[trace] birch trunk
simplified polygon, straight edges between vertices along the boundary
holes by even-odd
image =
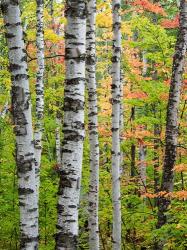
[[[136,175],[137,170],[136,169],[136,147],[134,143],[132,143],[131,148],[131,164],[130,175],[131,177],[135,177]],[[135,107],[132,107],[131,110],[131,118],[130,118],[132,126],[131,124],[131,132],[135,131],[134,130],[134,123],[133,125],[135,118]]]
[[[146,162],[145,164],[146,156],[146,147],[144,143],[145,142],[141,142],[139,146],[139,160],[140,162],[139,167],[140,183],[140,189],[141,193],[145,193],[146,191]],[[147,73],[147,63],[146,52],[144,51],[143,50],[142,55],[143,68],[142,71],[142,76],[145,77]],[[144,127],[143,125],[143,129],[146,129],[145,125]]]
[[[3,15],[6,34],[5,34],[7,41],[9,52],[9,64],[12,82],[12,108],[14,127],[14,131],[16,138],[16,159],[18,179],[18,189],[20,212],[20,249],[25,250],[29,250],[38,249],[38,218],[36,194],[35,179],[34,147],[33,140],[32,120],[31,111],[31,107],[29,85],[27,63],[27,59],[23,37],[23,32],[20,15],[19,2],[10,0],[3,0],[1,3],[1,7]]]
[[[154,160],[154,166],[153,164],[154,170],[154,192],[156,195],[159,191],[159,186],[160,178],[158,170],[160,163],[159,159],[159,155],[160,139],[161,129],[159,124],[154,124]],[[152,79],[156,81],[157,79],[158,81],[158,75],[155,63],[153,63],[152,69],[153,67]],[[158,18],[156,13],[154,13],[153,16],[153,22],[156,26],[158,23]],[[158,113],[157,110],[157,106],[156,103],[153,107],[153,113],[155,118],[157,118],[156,114]],[[155,197],[154,200],[154,206],[157,206],[158,204],[158,197]],[[159,2],[158,0],[154,0],[153,3],[157,3]]]
[[[84,96],[85,74],[86,30],[86,5],[85,1],[79,0],[66,0],[66,10],[65,14],[67,18],[67,24],[65,34],[65,52],[66,76],[64,98],[64,118],[63,127],[64,137],[62,151],[62,167],[60,171],[60,178],[58,195],[59,195],[57,208],[58,212],[57,231],[56,238],[56,249],[61,250],[72,250],[77,249],[78,223],[78,211],[80,191],[81,175],[83,151],[84,129]]]
[[[113,250],[121,250],[121,217],[120,184],[120,95],[121,97],[120,88],[120,70],[121,48],[121,33],[120,29],[121,23],[120,10],[121,4],[120,0],[112,0],[113,26],[113,47],[112,70],[112,192],[113,214]]]
[[[57,127],[55,131],[56,137],[55,136],[56,146],[56,158],[58,167],[62,166],[61,165],[61,142],[60,131],[60,127],[61,119],[57,117],[56,118],[56,123]]]
[[[157,137],[160,137],[160,128],[158,124],[155,124],[154,127],[154,138],[155,136],[154,141],[154,192],[156,195],[159,191],[159,174],[158,170],[159,166],[159,151],[160,139]],[[153,205],[157,206],[158,202],[158,198],[157,197],[153,200],[156,202],[154,202],[155,204]]]
[[[99,178],[99,145],[98,134],[97,99],[96,74],[96,57],[95,36],[95,32],[96,10],[96,0],[89,0],[87,4],[87,29],[86,34],[87,48],[86,46],[87,54],[86,66],[87,76],[88,100],[88,124],[89,132],[90,154],[90,174],[89,197],[88,195],[89,203],[88,208],[89,214],[89,218],[88,222],[89,230],[89,250],[99,250],[99,235],[98,216],[98,212]]]
[[[184,68],[185,55],[186,51],[187,43],[187,1],[181,0],[180,3],[179,29],[179,31],[175,49],[175,53],[173,59],[172,75],[169,96],[167,111],[166,126],[166,133],[165,137],[166,143],[164,164],[163,169],[163,173],[161,187],[161,191],[169,192],[173,191],[174,178],[174,174],[173,169],[175,163],[177,151],[178,127],[178,113],[180,98],[180,94],[182,82],[182,75]],[[167,221],[166,213],[170,202],[169,198],[161,197],[158,202],[158,219],[157,228],[162,227]],[[157,249],[162,249],[164,244],[159,244],[161,245],[157,247]]]
[[[36,12],[37,22],[36,42],[37,48],[37,66],[38,64],[36,83],[36,120],[34,137],[35,145],[35,166],[36,182],[37,198],[38,200],[39,193],[40,175],[39,177],[41,161],[42,145],[43,124],[44,106],[44,41],[43,20],[43,15],[44,5],[43,0],[36,0],[37,6]]]
[[[123,141],[123,135],[122,137],[124,126],[124,106],[122,102],[123,98],[123,75],[121,71],[120,82],[120,126],[119,124],[120,130],[120,145],[122,145]],[[124,155],[122,149],[120,152],[120,174],[122,174],[124,170]]]
[[[139,167],[140,183],[140,187],[141,193],[145,193],[146,191],[146,165],[145,161],[146,157],[146,145],[145,147],[144,143],[140,143],[139,148],[139,160],[140,162]]]

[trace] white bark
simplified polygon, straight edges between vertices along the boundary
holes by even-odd
[[[72,250],[77,249],[78,223],[78,211],[80,190],[83,150],[84,130],[84,96],[85,74],[86,26],[86,3],[81,0],[68,0],[66,3],[66,10],[67,24],[65,34],[65,52],[66,76],[64,98],[64,118],[63,127],[64,137],[62,151],[62,167],[60,172],[59,193],[58,191],[59,196],[57,208],[58,212],[57,230],[56,239],[56,249],[60,250],[64,249]]]
[[[120,129],[120,145],[121,145],[123,141],[122,132],[123,134],[124,124],[124,106],[122,101],[123,99],[123,75],[121,71],[120,86],[120,127],[119,125]],[[124,169],[123,162],[124,164],[124,155],[122,151],[120,153],[120,174],[122,174]]]
[[[90,174],[89,197],[88,196],[89,203],[89,209],[88,207],[89,215],[88,223],[89,229],[89,250],[99,250],[99,233],[98,216],[98,212],[99,178],[99,151],[98,128],[98,120],[97,113],[98,115],[97,104],[97,97],[96,74],[96,55],[95,38],[96,4],[96,0],[89,0],[87,4],[87,30],[86,34],[87,44],[87,55],[86,66],[87,76],[88,98],[88,117],[89,121],[88,124],[89,132],[90,154]]]
[[[38,217],[36,196],[35,179],[34,147],[33,140],[32,120],[31,111],[30,93],[29,88],[28,73],[24,41],[20,15],[19,2],[11,0],[3,0],[1,3],[1,7],[3,15],[7,41],[9,52],[9,61],[12,84],[12,104],[14,127],[14,131],[16,138],[16,159],[18,178],[18,188],[20,212],[20,249],[25,250],[29,250],[38,249]]]
[[[119,13],[121,4],[120,0],[112,0],[113,24],[113,29],[114,39],[113,43],[112,74],[112,191],[113,213],[113,250],[121,250],[121,217],[120,184],[120,95],[121,97],[120,88],[120,69],[121,47],[121,35],[120,28],[121,18]]]
[[[55,136],[56,146],[56,158],[58,167],[62,166],[61,165],[61,144],[60,129],[60,125],[61,121],[57,116],[56,118],[56,124],[57,126],[55,131],[56,137]]]
[[[139,146],[139,162],[140,160],[139,167],[140,183],[140,187],[141,193],[145,193],[146,191],[146,162],[145,164],[146,156],[146,149],[145,145],[141,143]]]
[[[42,144],[43,125],[44,105],[44,41],[43,20],[43,15],[44,5],[43,0],[36,0],[37,6],[36,12],[37,22],[36,44],[37,46],[37,62],[38,70],[37,68],[36,87],[36,120],[34,137],[35,145],[35,166],[36,182],[37,196],[38,198],[39,194],[40,176],[39,175],[41,162]]]
[[[139,167],[140,183],[140,189],[141,193],[145,193],[146,191],[146,162],[145,164],[146,158],[146,147],[142,141],[139,146],[139,162],[140,160]],[[142,76],[144,76],[145,77],[147,73],[147,60],[146,53],[144,50],[142,53],[142,63],[143,61]],[[143,128],[146,129],[146,127]]]
[[[8,100],[7,100],[1,112],[0,113],[0,118],[4,119],[8,111],[9,105]]]
[[[144,50],[142,53],[142,60],[143,64],[142,75],[145,76],[146,76],[147,72],[147,60],[146,53]]]

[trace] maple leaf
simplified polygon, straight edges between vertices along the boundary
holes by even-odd
[[[178,172],[186,172],[187,170],[187,164],[182,163],[177,165],[176,165],[173,170],[173,171]]]
[[[137,91],[135,92],[131,92],[127,94],[126,98],[129,99],[147,99],[148,97],[147,93],[141,91]]]
[[[179,27],[179,15],[178,15],[173,19],[172,20],[166,19],[161,22],[161,25],[162,27],[170,29]]]
[[[132,5],[137,6],[139,6],[143,8],[143,10],[144,10],[158,14],[163,15],[161,16],[166,16],[166,14],[162,7],[158,4],[154,4],[150,2],[147,0],[135,0],[133,4],[132,2]]]

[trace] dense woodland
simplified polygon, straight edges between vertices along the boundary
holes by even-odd
[[[53,250],[73,250],[77,249],[104,250],[142,250],[146,249],[159,250],[187,250],[187,69],[185,58],[187,46],[187,0],[65,0],[0,0],[0,23],[0,203],[0,250]]]

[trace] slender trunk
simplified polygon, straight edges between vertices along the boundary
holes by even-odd
[[[120,126],[119,124],[120,130],[120,145],[122,145],[123,140],[122,133],[123,135],[124,123],[124,106],[122,101],[123,99],[123,75],[121,71],[120,80],[120,102],[121,100],[120,105]],[[120,156],[120,173],[123,173],[124,167],[124,155],[122,150],[121,149]]]
[[[144,51],[143,50],[142,55],[143,68],[142,71],[142,76],[146,76],[147,74],[147,61],[146,52]]]
[[[140,183],[140,191],[141,193],[145,193],[146,191],[146,162],[145,164],[146,156],[146,147],[144,142],[142,141],[141,140],[139,147],[139,160],[140,162],[139,167]],[[142,60],[143,64],[142,75],[143,76],[145,77],[147,73],[147,60],[146,53],[144,50],[142,53]],[[146,129],[145,125],[144,127],[143,125],[143,129]]]
[[[60,134],[62,120],[61,113],[59,110],[57,110],[56,115],[56,122],[55,137],[56,155],[56,161],[58,168],[61,166],[61,132]],[[52,20],[51,24],[53,28],[53,31],[58,35],[60,35],[59,29],[55,29],[55,21],[53,16],[54,12],[54,4],[53,0],[50,0],[50,13]],[[58,101],[56,101],[56,105],[59,109],[60,105],[60,102]],[[56,89],[58,88],[58,84],[55,84],[54,88]],[[54,74],[56,74],[55,68],[54,70]]]
[[[62,166],[61,165],[61,141],[60,130],[60,126],[61,120],[62,119],[58,118],[58,114],[56,118],[56,124],[57,126],[55,132],[56,137],[55,135],[56,149],[56,159],[58,167]]]
[[[136,175],[136,164],[135,166],[136,158],[136,147],[134,143],[132,143],[131,148],[131,165],[130,176],[133,177]],[[135,119],[135,107],[132,107],[131,112],[131,121],[132,123],[131,132],[133,132],[133,122]]]
[[[160,181],[158,169],[159,165],[159,154],[158,150],[159,150],[160,139],[158,138],[160,135],[160,129],[158,124],[155,124],[154,127],[154,138],[155,136],[154,141],[154,167],[153,165],[154,169],[154,192],[156,195],[159,191],[159,181]],[[158,199],[156,196],[155,201],[155,206],[159,205],[158,204]]]
[[[37,6],[36,12],[37,22],[36,42],[37,48],[37,66],[38,64],[36,83],[36,120],[34,137],[35,145],[35,168],[36,180],[37,200],[39,196],[40,175],[39,177],[39,175],[41,162],[42,144],[43,125],[44,105],[44,41],[43,20],[43,15],[44,5],[43,0],[36,0]]]
[[[25,46],[23,38],[23,32],[20,15],[19,2],[10,0],[3,0],[1,5],[6,33],[6,37],[9,51],[9,63],[12,82],[12,110],[14,126],[14,131],[16,138],[16,159],[18,179],[18,189],[20,212],[20,249],[29,250],[38,249],[38,215],[36,195],[35,176],[35,166],[33,136],[31,106],[29,84],[28,78],[27,57],[25,51]]]
[[[58,195],[58,203],[57,207],[58,215],[56,241],[56,249],[61,250],[72,250],[77,249],[78,225],[78,211],[80,191],[81,176],[83,152],[84,128],[84,95],[85,75],[86,25],[86,6],[85,1],[79,0],[66,0],[66,10],[65,14],[67,18],[67,24],[65,34],[65,53],[66,73],[66,77],[64,95],[64,118],[63,127],[64,137],[62,149],[62,167],[60,170],[60,178]]]
[[[121,4],[120,0],[112,0],[113,26],[113,35],[114,33],[113,42],[113,47],[112,70],[112,192],[113,214],[113,250],[121,250],[121,218],[120,183],[120,94],[120,70],[121,48],[121,30],[120,32],[121,21],[120,12]]]
[[[4,119],[9,109],[9,104],[8,99],[4,105],[4,107],[3,107],[1,112],[0,113],[0,118]]]
[[[156,195],[159,191],[160,176],[159,175],[158,168],[160,164],[159,157],[160,138],[161,130],[159,124],[154,124],[154,159],[153,157],[154,162],[153,166],[154,176],[154,192]],[[152,75],[152,79],[156,81],[157,79],[158,81],[158,75],[155,63],[153,63],[152,68],[153,72]],[[156,26],[158,24],[157,15],[155,12],[153,15],[153,22]],[[153,109],[154,118],[156,118],[157,114],[157,109],[156,104],[154,104]],[[154,200],[154,206],[158,206],[158,197],[155,197]],[[153,0],[153,3],[157,3],[160,1],[156,0]]]
[[[140,189],[141,193],[145,193],[146,191],[146,165],[145,161],[146,157],[146,145],[145,147],[144,143],[140,143],[139,148],[139,161],[140,161],[139,165],[139,169],[140,183]]]
[[[173,60],[172,76],[171,81],[169,96],[167,111],[166,126],[166,133],[165,137],[166,143],[164,164],[163,169],[163,173],[161,187],[161,191],[169,192],[173,191],[174,178],[174,174],[173,169],[175,163],[177,151],[178,127],[178,113],[180,98],[180,94],[182,82],[182,75],[184,68],[185,55],[186,51],[187,41],[187,2],[184,0],[180,0],[180,19],[179,23],[180,23],[178,36],[175,49],[175,54]],[[168,209],[170,202],[169,198],[165,197],[160,197],[158,203],[158,217],[157,228],[162,227],[167,221],[166,213]],[[163,247],[162,241],[157,249],[162,249]]]
[[[89,250],[95,250],[99,249],[99,237],[98,214],[98,209],[99,175],[99,151],[98,128],[98,121],[97,112],[98,114],[97,105],[97,97],[96,74],[96,58],[95,35],[95,30],[96,8],[96,0],[89,0],[87,4],[87,30],[86,34],[87,46],[87,58],[86,63],[88,94],[88,120],[89,118],[88,124],[89,132],[90,154],[90,176],[89,195],[88,200],[89,198],[88,212],[89,210]]]

